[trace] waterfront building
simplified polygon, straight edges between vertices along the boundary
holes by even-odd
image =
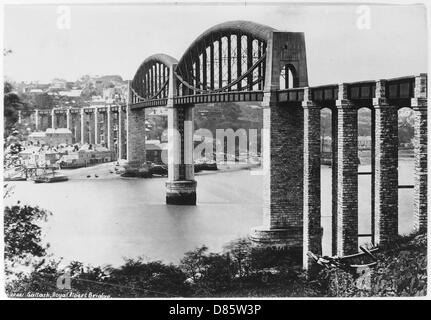
[[[60,155],[57,151],[50,148],[42,147],[44,148],[32,146],[20,152],[19,154],[21,161],[21,163],[27,166],[36,166],[40,167],[54,165],[56,164],[60,157]]]
[[[78,149],[80,150],[72,151],[69,149],[65,153],[61,155],[58,162],[62,168],[73,168],[86,166],[94,164],[114,161],[116,159],[115,152],[112,151],[100,145],[85,144]]]

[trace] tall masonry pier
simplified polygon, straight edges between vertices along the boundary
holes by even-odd
[[[264,137],[262,146],[264,195],[263,202],[263,224],[253,230],[252,239],[259,243],[272,246],[288,246],[294,248],[302,248],[303,239],[304,207],[311,213],[309,218],[314,219],[313,237],[320,234],[320,221],[317,221],[320,213],[320,191],[319,187],[320,171],[319,153],[320,149],[320,112],[312,103],[306,102],[304,106],[300,103],[291,104],[278,101],[277,92],[280,88],[280,75],[283,70],[292,72],[292,87],[308,87],[305,41],[303,33],[297,33],[273,31],[268,34],[267,40],[265,77],[263,103],[262,101]],[[303,193],[306,186],[307,192]]]

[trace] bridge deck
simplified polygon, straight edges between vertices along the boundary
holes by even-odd
[[[415,77],[413,76],[390,79],[386,80],[386,90],[388,99],[391,103],[400,104],[404,106],[410,106],[410,99],[414,97]],[[361,82],[346,83],[347,87],[347,99],[357,102],[359,104],[372,104],[372,100],[375,96],[376,81],[359,81]],[[310,87],[312,100],[324,104],[335,105],[335,101],[338,99],[338,85],[336,84],[313,87]],[[279,90],[277,93],[277,99],[281,102],[299,102],[303,100],[304,96],[304,88],[294,88],[292,89]]]
[[[174,103],[178,105],[204,103],[237,102],[259,102],[263,101],[264,91],[230,91],[228,92],[195,94],[197,95],[178,96],[174,98]],[[414,98],[415,76],[390,79],[386,80],[386,90],[388,98],[390,102],[404,106],[410,106],[410,99]],[[376,81],[360,81],[347,84],[348,99],[356,102],[360,105],[372,105],[372,100],[375,96]],[[325,106],[335,106],[335,102],[338,98],[338,84],[331,84],[319,86],[309,88],[312,100],[320,103]],[[281,102],[298,103],[304,101],[304,88],[292,88],[277,91],[277,101]],[[168,98],[163,98],[139,102],[131,105],[131,109],[135,109],[159,107],[167,106]]]

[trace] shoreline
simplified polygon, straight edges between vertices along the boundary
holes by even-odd
[[[124,172],[124,166],[127,162],[125,159],[120,161],[114,161],[92,165],[87,167],[68,169],[61,169],[57,172],[67,176],[71,180],[105,180],[128,179],[141,179],[143,178],[131,177],[121,177],[120,174]],[[211,175],[219,173],[234,172],[244,170],[249,170],[262,171],[262,164],[238,163],[227,163],[225,164],[217,164],[218,170],[203,170],[196,173],[195,176]],[[399,161],[412,161],[414,157],[412,154],[403,154],[399,156]],[[360,157],[361,162],[360,166],[367,167],[371,164],[371,159],[368,157]],[[328,164],[322,163],[321,167],[332,167]],[[154,178],[167,178],[167,176],[156,176],[151,177]]]
[[[81,168],[71,169],[60,169],[58,172],[68,176],[69,180],[87,180],[126,179],[141,179],[143,178],[129,177],[123,177],[118,173],[116,173],[116,168],[119,170],[117,171],[123,173],[123,166],[126,162],[123,159],[118,167],[116,161],[98,164],[91,166]],[[218,170],[203,170],[195,174],[197,176],[212,174],[222,173],[227,172],[233,172],[243,170],[259,169],[262,165],[256,164],[239,163],[237,164],[224,164],[218,165]],[[166,178],[166,176],[154,176],[151,178]]]

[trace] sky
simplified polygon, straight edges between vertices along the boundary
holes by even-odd
[[[305,33],[309,86],[315,85],[399,77],[427,72],[427,44],[428,38],[425,6],[419,5],[370,5],[368,10],[354,5],[243,5],[82,5],[70,6],[70,29],[63,18],[62,9],[55,5],[7,5],[4,9],[4,47],[14,52],[4,58],[4,76],[15,81],[38,81],[44,84],[57,77],[73,82],[83,75],[120,75],[125,79],[132,79],[140,64],[150,55],[157,53],[165,53],[179,59],[194,39],[213,25],[230,20],[248,20],[268,25],[279,30]],[[368,11],[370,19],[365,19]]]

